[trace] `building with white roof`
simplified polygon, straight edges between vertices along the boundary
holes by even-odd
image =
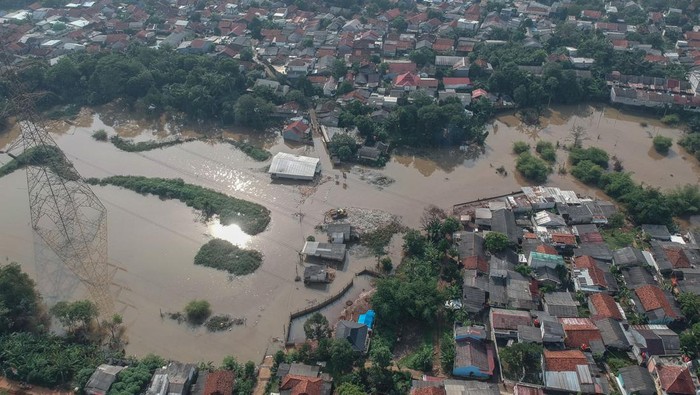
[[[268,173],[274,178],[284,178],[300,180],[312,180],[321,170],[319,158],[315,158],[295,155],[287,153],[280,152],[273,157]]]

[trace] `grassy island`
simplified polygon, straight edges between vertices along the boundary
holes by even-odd
[[[262,254],[255,250],[243,249],[223,239],[212,239],[200,248],[194,259],[195,265],[200,265],[210,267],[221,270],[225,270],[235,275],[245,275],[253,272],[262,264]]]
[[[125,188],[143,194],[152,194],[164,199],[177,199],[189,206],[201,211],[208,219],[217,214],[222,225],[237,224],[246,234],[254,235],[264,231],[270,221],[270,211],[262,205],[229,196],[223,193],[199,186],[186,183],[181,179],[150,178],[139,176],[114,176],[101,179],[91,178],[86,181],[94,185],[112,185]]]

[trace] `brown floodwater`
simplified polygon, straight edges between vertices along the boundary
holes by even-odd
[[[554,109],[539,127],[523,127],[513,115],[506,114],[496,118],[482,154],[475,155],[449,148],[399,151],[380,173],[396,181],[380,188],[362,179],[359,172],[347,172],[344,179],[340,170],[333,170],[326,151],[317,140],[315,146],[287,146],[277,134],[221,131],[229,137],[250,139],[274,152],[284,151],[321,157],[324,178],[315,185],[272,182],[265,172],[267,163],[255,162],[229,144],[215,144],[199,141],[142,153],[128,153],[117,150],[112,144],[93,140],[90,135],[97,129],[145,140],[175,133],[190,135],[197,131],[174,128],[166,118],[150,125],[108,114],[104,122],[99,108],[89,122],[81,122],[53,136],[83,177],[102,177],[121,174],[177,178],[267,206],[271,211],[272,222],[266,232],[249,237],[236,226],[222,226],[215,220],[205,224],[196,212],[177,201],[165,201],[114,187],[94,187],[95,192],[108,209],[109,259],[115,270],[113,289],[118,310],[124,315],[129,343],[126,351],[139,356],[153,352],[172,359],[218,362],[229,353],[240,359],[259,360],[264,353],[281,347],[290,313],[321,301],[343,288],[360,270],[376,261],[372,254],[354,254],[328,287],[308,288],[293,279],[300,273],[298,254],[307,235],[323,236],[314,229],[323,220],[324,212],[335,207],[363,207],[383,210],[399,216],[407,226],[418,226],[424,206],[433,204],[449,210],[453,204],[508,193],[528,183],[516,175],[512,143],[521,139],[534,144],[539,139],[565,144],[572,126],[582,126],[588,130],[584,146],[596,145],[617,156],[638,181],[665,189],[699,181],[700,169],[696,160],[674,144],[671,154],[662,158],[650,149],[652,136],[660,134],[678,139],[682,132],[638,115],[631,115],[606,107],[574,106]],[[34,265],[36,258],[48,255],[30,229],[25,172],[17,172],[0,180],[0,259],[19,262],[38,282],[47,301],[85,297],[85,291],[57,264],[52,272]],[[199,247],[212,237],[222,237],[244,247],[257,249],[265,255],[262,267],[252,275],[235,277],[213,269],[193,266],[193,259]],[[221,333],[208,333],[202,328],[192,328],[164,317],[164,313],[179,311],[193,298],[210,300],[214,313],[245,319],[246,324]],[[592,195],[600,193],[566,176],[553,174],[548,184]],[[358,286],[324,311],[331,321],[343,302],[359,294],[370,283],[358,279]],[[401,241],[392,243],[390,251],[398,262]],[[0,148],[17,135],[0,134]],[[559,164],[565,165],[566,151],[557,150]],[[495,171],[502,165],[508,173],[503,177]],[[0,164],[8,160],[7,156],[0,156]]]

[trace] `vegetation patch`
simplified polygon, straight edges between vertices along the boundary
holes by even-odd
[[[17,170],[30,166],[47,166],[53,173],[66,180],[74,181],[79,179],[80,177],[71,164],[57,147],[53,146],[38,146],[29,149],[22,153],[0,168],[0,177],[5,176]]]
[[[152,194],[164,199],[177,199],[189,206],[201,211],[207,219],[217,214],[222,225],[237,224],[246,234],[254,235],[264,231],[270,221],[270,211],[261,205],[240,199],[203,187],[186,183],[181,179],[150,178],[139,176],[115,176],[101,179],[91,178],[86,181],[94,185],[112,185],[125,188],[143,194]]]
[[[550,173],[550,169],[546,162],[532,155],[528,152],[524,152],[518,156],[516,163],[516,169],[528,180],[538,183],[543,183],[547,181],[548,174]]]
[[[194,259],[194,264],[210,267],[221,270],[225,270],[235,275],[245,275],[253,272],[262,264],[262,254],[258,251],[240,248],[225,240],[221,239],[212,239],[200,248]]]
[[[47,118],[54,120],[65,119],[72,119],[76,117],[80,112],[81,106],[74,104],[69,104],[60,108],[51,110],[46,114]]]
[[[375,255],[384,255],[385,249],[389,244],[394,234],[404,231],[405,229],[401,224],[396,221],[382,226],[381,226],[372,231],[369,231],[363,234],[360,238],[361,244],[371,249]]]
[[[248,156],[253,159],[257,161],[266,161],[271,157],[271,153],[267,150],[252,145],[247,142],[243,141],[239,141],[231,139],[225,139],[226,142],[232,145],[240,150]]]
[[[215,315],[208,319],[205,325],[208,331],[212,332],[223,331],[231,328],[234,324],[239,325],[243,324],[243,319],[238,319],[234,320],[228,315]]]
[[[523,141],[517,141],[513,143],[513,153],[519,155],[530,150],[530,145]]]
[[[671,138],[660,135],[658,135],[653,138],[653,145],[655,150],[660,154],[664,155],[668,154],[669,150],[673,143],[673,141]]]
[[[107,141],[108,137],[107,133],[104,129],[100,129],[96,131],[92,134],[92,136],[93,138],[98,141]]]
[[[185,310],[185,315],[188,322],[195,325],[200,325],[204,323],[211,314],[211,307],[209,302],[205,300],[198,300],[196,299],[191,301],[186,305]]]
[[[188,138],[184,139],[178,138],[173,140],[161,141],[151,141],[135,142],[128,140],[126,140],[116,135],[110,138],[110,140],[114,146],[123,151],[130,152],[142,152],[176,145],[195,140],[194,138]]]

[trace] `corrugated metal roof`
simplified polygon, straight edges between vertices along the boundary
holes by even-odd
[[[545,374],[545,384],[547,388],[565,390],[576,393],[581,391],[581,389],[578,378],[578,374],[575,372],[556,372],[546,371]]]
[[[319,163],[319,159],[310,157],[300,156],[281,152],[276,154],[272,160],[268,173],[279,175],[297,177],[313,177],[315,174]]]

